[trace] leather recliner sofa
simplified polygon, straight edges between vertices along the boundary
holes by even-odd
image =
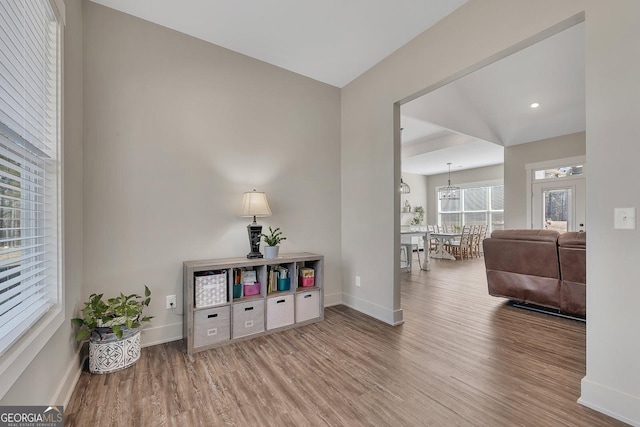
[[[545,307],[566,314],[582,317],[586,316],[586,233],[576,232],[559,233],[551,230],[496,230],[483,243],[484,255],[489,295],[508,298],[515,301]]]

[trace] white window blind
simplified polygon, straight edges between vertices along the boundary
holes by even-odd
[[[59,24],[48,0],[1,0],[0,5],[0,354],[4,352],[54,305],[59,303],[61,292],[59,277],[59,243],[58,238],[59,198],[60,88]]]
[[[459,200],[438,200],[438,205],[439,225],[450,226],[475,225],[486,224],[488,228],[488,232],[498,229],[502,229],[504,226],[503,212],[504,208],[504,185],[496,185],[494,186],[470,187],[461,189]]]

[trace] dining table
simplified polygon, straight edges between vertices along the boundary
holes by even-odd
[[[424,253],[427,254],[429,250],[429,241],[432,234],[430,231],[424,230],[409,230],[405,231],[401,231],[401,243],[404,244],[412,245],[412,237],[422,237],[424,244]],[[418,259],[420,266],[421,270],[430,270],[431,266],[430,265],[429,257],[425,256],[423,261],[420,258],[419,248],[418,250]]]
[[[440,232],[436,233],[432,232],[430,234],[432,238],[436,239],[436,249],[431,251],[430,256],[431,258],[440,259],[456,260],[455,256],[448,252],[445,248],[445,244],[460,238],[462,234],[458,232]]]

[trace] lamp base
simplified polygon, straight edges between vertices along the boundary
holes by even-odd
[[[263,254],[259,250],[262,226],[254,222],[254,223],[248,225],[247,227],[250,244],[251,252],[246,257],[250,259],[259,258],[263,258]]]

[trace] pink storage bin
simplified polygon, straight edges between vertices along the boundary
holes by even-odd
[[[260,294],[260,289],[261,285],[260,282],[257,282],[253,284],[244,284],[244,296],[249,296],[256,295]]]
[[[310,287],[314,286],[314,277],[300,277],[300,286],[305,287]]]

